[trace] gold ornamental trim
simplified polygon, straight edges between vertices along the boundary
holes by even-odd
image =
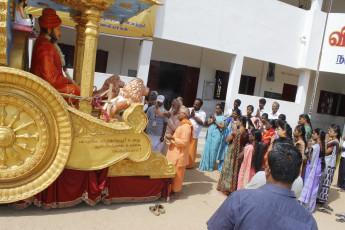
[[[8,203],[26,199],[40,192],[49,186],[60,174],[64,168],[70,152],[72,141],[72,132],[71,121],[67,109],[68,105],[57,91],[48,83],[34,75],[27,72],[12,68],[4,67],[0,67],[0,203]]]
[[[7,0],[0,0],[0,66],[7,66],[7,25],[8,3],[9,1]]]
[[[158,178],[171,178],[175,177],[176,170],[174,164],[170,162],[159,152],[153,151],[149,158],[142,162],[134,162],[128,159],[125,159],[115,164],[110,166],[108,172],[108,177],[129,176],[138,176],[136,175],[145,176],[150,176],[151,179]]]
[[[70,107],[69,110],[73,126],[73,142],[70,156],[66,165],[67,168],[81,170],[95,170],[104,168],[114,164],[126,158],[134,162],[139,162],[147,160],[152,152],[150,140],[148,136],[143,131],[148,121],[146,116],[143,111],[143,105],[139,103],[133,103],[130,108],[126,109],[123,115],[123,121],[119,121],[112,123],[107,123],[92,116]]]

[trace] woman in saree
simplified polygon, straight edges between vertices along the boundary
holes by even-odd
[[[312,127],[309,116],[306,114],[301,114],[299,117],[298,125],[299,123],[299,125],[303,125],[305,129],[305,137],[306,143],[309,143],[309,141],[312,137]]]
[[[201,160],[199,167],[199,170],[204,171],[212,171],[216,162],[218,153],[222,139],[222,132],[225,126],[225,122],[226,118],[222,115],[222,109],[220,104],[217,104],[215,110],[215,114],[212,114],[210,118],[208,118],[207,125],[209,125],[208,131],[207,132],[206,141]]]
[[[341,136],[341,131],[339,126],[335,124],[332,124],[329,128],[325,138],[326,143],[325,146],[325,155],[324,159],[325,165],[320,179],[320,183],[317,198],[318,198],[318,202],[325,208],[329,210],[332,210],[325,204],[328,200],[328,196],[333,179],[335,171],[336,163],[340,145],[339,144],[339,140]]]
[[[319,186],[319,179],[322,173],[321,164],[322,159],[320,159],[324,156],[325,138],[325,134],[323,130],[318,128],[313,131],[312,137],[312,141],[308,145],[309,159],[307,163],[305,171],[305,175],[304,186],[301,194],[299,198],[300,203],[309,211],[311,212],[315,209],[317,194]],[[313,141],[316,143],[312,146]]]
[[[243,159],[239,173],[238,180],[237,190],[242,189],[246,188],[245,187],[249,182],[255,174],[256,172],[260,171],[262,167],[263,155],[263,150],[261,142],[262,137],[261,132],[261,131],[257,129],[253,129],[249,135],[249,143],[244,148],[243,152],[240,154],[239,159]]]
[[[262,142],[264,150],[264,157],[263,168],[267,167],[268,165],[268,149],[270,146],[272,137],[275,136],[276,136],[275,130],[276,126],[275,120],[269,119],[266,124],[266,128],[267,130],[262,136]]]
[[[219,161],[218,166],[218,170],[221,171],[222,171],[222,165],[223,167],[224,158],[229,144],[230,143],[226,142],[227,137],[233,133],[232,124],[231,126],[232,122],[237,129],[237,126],[238,118],[240,115],[240,110],[238,109],[234,109],[232,115],[232,117],[230,117],[227,119],[225,127],[223,131],[221,141],[221,145],[219,149],[217,158]]]
[[[302,162],[300,175],[302,176],[304,173],[307,162],[307,157],[305,156],[305,152],[307,144],[306,140],[305,139],[305,129],[303,125],[297,125],[294,130],[293,134],[294,138],[294,146],[301,152],[303,161]],[[303,162],[306,162],[304,165]]]
[[[217,190],[228,196],[231,193],[237,190],[237,184],[238,174],[240,167],[239,156],[242,151],[244,145],[245,145],[247,138],[247,132],[245,128],[246,124],[246,117],[240,117],[238,123],[239,129],[236,128],[233,122],[231,123],[233,132],[226,140],[229,144],[224,160],[224,162],[220,177],[217,186]]]

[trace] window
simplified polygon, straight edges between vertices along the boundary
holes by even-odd
[[[221,100],[225,100],[226,98],[227,89],[229,77],[229,73],[228,72],[224,72],[219,70],[217,70],[215,75],[216,81],[214,92],[214,99]]]
[[[342,106],[345,102],[345,95],[337,93],[330,92],[321,90],[320,92],[319,101],[317,109],[317,113],[330,115],[337,116],[345,116],[345,110],[343,106]]]
[[[238,93],[241,94],[252,95],[253,97],[254,93],[256,78],[254,77],[242,75],[241,77],[239,89]]]

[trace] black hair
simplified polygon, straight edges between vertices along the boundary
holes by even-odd
[[[41,28],[43,27],[40,28],[41,34],[45,34],[49,33],[48,29],[46,28]]]
[[[284,121],[286,121],[286,115],[285,114],[281,114],[277,117]]]
[[[241,104],[241,100],[237,99],[233,102],[236,102],[238,105],[239,107]]]
[[[264,98],[260,98],[262,99],[259,99],[259,102],[265,105],[266,104],[266,100]]]
[[[25,2],[27,0],[18,0],[18,4],[21,4],[19,3],[24,2],[23,6],[24,9],[27,5]]]
[[[268,120],[268,114],[267,113],[263,113],[261,117],[266,117]]]
[[[247,117],[242,116],[241,115],[238,119],[242,124],[245,128],[246,127]]]
[[[217,105],[216,103],[216,108],[218,105],[221,109],[222,112],[223,110],[222,106],[219,102]]]
[[[268,119],[268,123],[270,124],[272,129],[276,129],[276,120],[274,119]]]
[[[203,100],[201,98],[197,98],[194,100],[198,100],[200,102],[200,106],[201,108],[203,104]],[[221,107],[222,109],[222,106]]]
[[[238,109],[233,109],[232,113],[233,112],[236,112],[239,118],[241,115],[241,111]]]
[[[325,138],[326,134],[325,133],[321,128],[318,128],[314,129],[314,132],[318,135],[320,136],[321,143],[322,147],[321,145],[320,148],[319,158],[324,158],[325,154]]]
[[[247,118],[248,126],[250,125],[255,128],[255,126],[250,118]]]
[[[293,143],[291,139],[285,137],[281,137],[277,139],[273,142],[273,147],[275,147],[275,144],[280,144],[276,147],[278,148],[283,147],[284,144],[288,144],[292,145],[291,144],[293,145]]]
[[[305,129],[303,125],[297,125],[296,128],[297,131],[301,133],[302,139],[307,147],[308,143],[306,142],[305,135],[306,137],[305,133],[306,135]]]
[[[272,177],[277,181],[285,183],[292,184],[299,175],[300,173],[300,169],[302,162],[302,155],[298,149],[293,146],[293,144],[281,143],[277,142],[280,138],[274,144],[273,150],[268,153],[268,164],[270,168]]]
[[[298,117],[301,118],[307,119],[306,120],[309,125],[310,125],[311,129],[312,130],[313,130],[312,125],[310,119],[310,117],[306,114],[302,114]]]
[[[261,170],[263,161],[264,155],[263,147],[261,142],[262,136],[261,131],[257,129],[253,129],[251,132],[251,134],[255,137],[254,142],[254,153],[252,157],[252,166],[255,170],[257,172]]]
[[[337,138],[340,142],[341,137],[342,133],[341,135],[341,130],[339,126],[340,125],[335,124],[331,124],[330,127],[331,128],[337,133]]]
[[[288,137],[291,141],[292,139],[292,129],[290,125],[288,123],[279,121],[278,123],[278,127],[282,128],[285,132],[286,130],[287,139]]]
[[[254,110],[254,106],[250,105],[248,105],[247,108],[249,108],[250,107],[253,112]]]

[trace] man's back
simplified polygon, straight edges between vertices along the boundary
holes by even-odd
[[[207,223],[209,230],[218,229],[226,230],[224,229],[263,229],[267,230],[272,229],[286,230],[290,229],[297,230],[317,229],[317,225],[314,219],[310,213],[300,205],[296,199],[293,191],[271,184],[266,184],[258,189],[252,190],[240,190],[230,195],[227,199]]]

